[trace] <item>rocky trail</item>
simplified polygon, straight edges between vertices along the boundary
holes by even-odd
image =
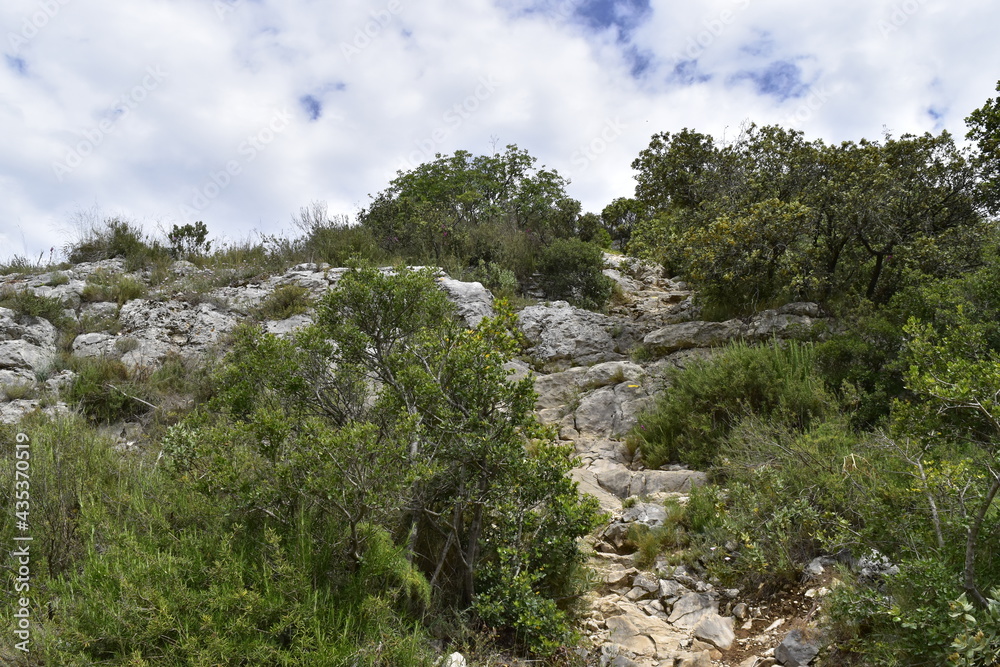
[[[661,277],[659,268],[609,255],[606,273],[621,286],[620,296],[607,315],[581,310],[564,302],[540,303],[522,309],[519,324],[530,346],[510,367],[516,377],[534,373],[539,420],[555,426],[561,439],[572,443],[581,464],[571,473],[583,492],[593,495],[612,520],[589,541],[597,588],[586,599],[590,609],[582,628],[594,647],[588,653],[589,662],[605,667],[687,667],[717,665],[747,667],[808,664],[815,653],[805,622],[814,615],[829,576],[816,562],[814,579],[767,606],[752,602],[746,590],[723,590],[662,557],[647,569],[639,569],[626,537],[633,523],[656,527],[667,521],[666,498],[683,503],[692,488],[706,482],[705,473],[676,467],[649,471],[623,439],[663,386],[666,371],[710,354],[712,348],[736,339],[755,340],[788,337],[830,326],[815,304],[801,303],[761,313],[747,321],[701,322],[686,285]],[[64,318],[84,325],[68,346],[74,356],[114,356],[131,368],[154,367],[173,354],[187,359],[213,353],[238,323],[250,315],[278,286],[298,285],[317,298],[332,287],[346,270],[305,263],[266,279],[241,285],[192,289],[192,285],[212,285],[211,273],[181,260],[170,266],[169,275],[153,288],[150,271],[135,273],[133,279],[149,288],[144,296],[119,303],[98,299],[86,288],[93,277],[125,274],[122,260],[108,260],[45,274],[0,276],[0,294],[25,290],[64,301]],[[0,422],[15,422],[32,409],[55,413],[70,409],[55,394],[74,377],[71,371],[50,372],[60,348],[60,333],[49,321],[0,309]],[[443,275],[438,281],[471,327],[492,313],[492,295],[478,283],[463,283]],[[309,313],[263,323],[270,332],[284,336],[310,321]],[[118,425],[125,446],[141,438],[141,424]]]
[[[706,483],[706,474],[676,466],[658,470],[646,469],[624,440],[641,411],[649,407],[656,393],[664,388],[667,368],[682,368],[689,360],[710,355],[710,348],[737,338],[762,340],[824,325],[814,304],[794,304],[779,311],[764,312],[749,322],[695,322],[691,296],[683,284],[661,278],[653,266],[631,265],[606,271],[622,286],[626,299],[606,316],[579,311],[563,303],[528,307],[521,314],[521,326],[534,346],[528,351],[535,363],[538,416],[543,422],[556,425],[561,439],[572,442],[581,465],[571,472],[583,491],[596,497],[612,520],[592,538],[590,562],[598,585],[586,600],[590,610],[582,628],[594,646],[589,658],[602,667],[705,667],[712,665],[755,667],[807,664],[816,654],[805,623],[816,613],[824,589],[819,562],[817,578],[786,592],[768,604],[748,604],[741,589],[721,590],[661,556],[649,569],[640,569],[627,537],[633,523],[655,528],[667,521],[666,499],[684,504],[692,487]],[[627,357],[654,359],[637,363]]]

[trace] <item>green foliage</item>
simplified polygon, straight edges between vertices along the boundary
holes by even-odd
[[[634,198],[617,198],[603,209],[601,215],[601,223],[613,242],[623,251],[630,251],[630,243],[633,231],[651,217],[651,210],[649,206]]]
[[[207,240],[208,232],[205,222],[199,221],[193,224],[188,223],[182,226],[173,225],[171,231],[166,235],[170,244],[169,251],[172,258],[179,259],[210,252],[211,242]]]
[[[712,137],[687,130],[656,135],[632,165],[638,172],[637,199],[653,211],[634,230],[630,250],[664,263],[671,272],[679,272],[701,292],[707,304],[739,314],[775,301],[811,300],[840,302],[859,296],[885,304],[915,272],[941,278],[960,275],[980,262],[980,245],[969,240],[987,229],[974,197],[975,169],[947,133],[827,145],[820,141],[806,142],[801,133],[774,126],[750,126],[730,145],[717,145]]]
[[[471,273],[471,278],[482,283],[485,287],[491,291],[496,298],[510,298],[515,297],[519,286],[518,280],[514,272],[496,263],[479,260],[478,266]]]
[[[980,171],[979,194],[980,201],[994,214],[1000,212],[1000,150],[1000,96],[988,100],[965,120],[969,128],[967,139],[976,142],[978,150],[973,158]],[[1000,82],[997,83],[997,92],[1000,92]]]
[[[900,573],[873,585],[861,584],[838,587],[829,598],[829,604],[835,651],[835,657],[843,659],[847,664],[865,664],[879,666],[947,664],[953,639],[960,631],[962,625],[948,614],[957,589],[956,577],[943,563],[930,558],[908,562],[900,567]]]
[[[28,318],[42,318],[47,320],[57,328],[65,328],[69,326],[70,322],[64,313],[66,306],[60,299],[36,295],[34,291],[27,289],[19,290],[5,289],[0,291],[0,306],[14,311],[17,316]]]
[[[148,291],[144,282],[132,275],[124,274],[113,274],[103,270],[97,270],[89,277],[80,297],[85,302],[115,302],[120,306],[131,300],[145,297]]]
[[[325,202],[316,201],[307,207],[301,208],[299,217],[292,222],[306,235],[296,243],[300,247],[297,252],[303,255],[304,260],[312,262],[326,262],[336,267],[347,266],[351,261],[359,259],[374,262],[387,262],[390,258],[380,247],[369,228],[359,224],[351,225],[347,216],[330,216]]]
[[[45,282],[46,286],[52,286],[52,287],[64,285],[69,283],[69,276],[62,272],[53,272],[50,277],[48,281]]]
[[[640,416],[638,425],[630,435],[638,444],[647,466],[656,467],[671,462],[679,462],[694,466],[705,466],[714,462],[727,436],[741,419],[753,415],[802,431],[832,409],[832,401],[813,369],[814,352],[811,345],[792,342],[783,346],[776,344],[756,347],[741,343],[731,345],[709,360],[697,362],[670,377],[668,390],[662,394],[652,410]]]
[[[92,421],[100,423],[111,423],[128,420],[144,413],[150,409],[148,402],[147,388],[133,376],[122,362],[115,359],[103,357],[83,358],[74,357],[71,366],[75,373],[73,380],[64,393],[65,400],[73,405]]]
[[[156,259],[167,255],[168,251],[145,234],[140,226],[132,222],[117,217],[107,219],[102,223],[95,222],[83,228],[77,240],[67,244],[65,251],[71,263],[92,262],[116,258],[124,258],[127,271],[135,271],[146,267]]]
[[[291,284],[279,286],[267,296],[255,310],[255,315],[262,320],[283,320],[298,314],[305,313],[311,307],[312,301],[308,289],[299,285]]]
[[[956,601],[952,603],[950,616],[961,621],[964,627],[960,634],[955,637],[951,647],[955,651],[949,657],[949,663],[963,667],[987,667],[1000,663],[1000,589],[993,589],[985,609],[979,610],[969,602],[964,594]]]
[[[580,216],[580,204],[565,194],[567,182],[557,172],[534,167],[535,158],[512,144],[502,153],[478,157],[461,150],[450,156],[441,156],[398,175],[358,216],[361,225],[387,254],[412,262],[458,268],[494,264],[514,274],[522,286],[526,286],[534,270],[538,250],[555,239],[582,234],[598,240],[601,236],[596,217]]]
[[[603,254],[599,247],[577,239],[557,239],[543,249],[539,257],[538,266],[541,287],[549,298],[567,300],[580,307],[595,310],[603,308],[612,295],[614,281],[602,273],[604,266]]]

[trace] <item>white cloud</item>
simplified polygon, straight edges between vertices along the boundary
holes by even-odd
[[[998,74],[985,65],[1000,61],[1000,48],[990,31],[1000,18],[1000,7],[978,0],[956,6],[940,0],[848,1],[832,5],[732,0],[686,3],[618,0],[627,11],[612,11],[611,1],[521,0],[322,2],[315,0],[138,0],[124,4],[101,0],[16,0],[0,7],[5,59],[0,63],[0,118],[6,146],[0,154],[0,261],[16,253],[34,257],[66,241],[65,228],[74,211],[98,204],[108,213],[129,215],[154,228],[184,221],[181,206],[191,206],[197,193],[214,195],[199,214],[214,235],[241,238],[254,229],[270,234],[288,227],[289,216],[313,199],[327,200],[335,211],[354,213],[405,164],[461,149],[486,153],[493,139],[517,144],[573,180],[569,192],[592,211],[633,190],[631,162],[656,132],[690,127],[719,136],[735,134],[742,121],[793,124],[809,136],[834,141],[878,136],[885,125],[895,134],[946,129],[963,136],[963,118],[992,95]],[[76,151],[82,159],[61,181],[53,167]],[[277,114],[291,114],[281,131],[268,131]],[[150,86],[149,70],[167,73]],[[574,12],[588,9],[590,24]]]

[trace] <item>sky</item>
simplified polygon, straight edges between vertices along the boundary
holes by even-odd
[[[567,193],[593,212],[634,191],[633,161],[655,133],[691,128],[722,140],[736,136],[744,123],[779,124],[829,142],[947,130],[963,138],[966,116],[994,95],[1000,74],[1000,4],[990,0],[841,0],[823,3],[786,0],[341,0],[3,0],[0,11],[0,257],[56,258],[78,236],[81,221],[121,216],[142,224],[151,235],[200,219],[217,242],[293,232],[292,218],[313,201],[327,202],[329,213],[354,216],[400,171],[459,149],[486,155],[513,143],[570,180]]]

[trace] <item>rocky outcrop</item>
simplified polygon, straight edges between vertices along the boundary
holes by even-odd
[[[564,301],[557,301],[552,303],[526,307],[519,314],[520,326],[531,346],[526,352],[542,370],[551,372],[573,367],[624,359],[636,340],[636,334],[632,326],[620,319],[576,308]]]
[[[663,356],[685,349],[718,347],[735,340],[744,340],[752,342],[765,341],[773,338],[786,339],[809,339],[821,337],[833,329],[832,321],[822,316],[819,305],[811,303],[793,303],[776,310],[762,311],[746,321],[735,319],[722,322],[712,322],[694,321],[671,324],[646,334],[643,339],[643,344],[650,353],[656,356]]]

